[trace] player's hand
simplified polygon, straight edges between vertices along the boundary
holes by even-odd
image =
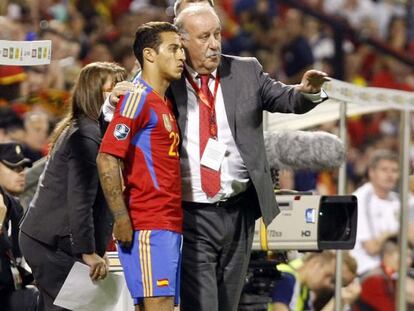
[[[103,279],[107,276],[108,270],[108,266],[104,258],[101,257],[95,253],[91,253],[93,254],[82,254],[82,259],[89,267],[90,265],[90,272],[89,274],[92,281],[97,281],[95,280]]]
[[[326,73],[321,71],[315,70],[309,70],[304,73],[301,83],[297,86],[297,88],[300,92],[313,94],[315,93],[319,93],[323,84],[328,81],[330,81],[330,79]]]
[[[122,247],[126,248],[130,248],[132,242],[133,232],[133,231],[130,218],[128,214],[128,212],[117,217],[115,217],[115,221],[114,225],[113,232],[115,238]]]
[[[123,82],[118,82],[113,89],[109,97],[109,101],[111,105],[115,107],[116,106],[118,102],[120,97],[128,92],[133,91],[134,87],[134,85],[132,82],[126,81],[121,81]]]

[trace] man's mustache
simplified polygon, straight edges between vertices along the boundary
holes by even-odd
[[[206,55],[204,56],[209,57],[213,57],[220,56],[221,54],[221,50],[217,51],[207,51]]]

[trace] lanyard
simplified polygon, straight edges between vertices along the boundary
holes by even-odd
[[[216,97],[220,80],[219,74],[217,73],[215,81],[215,83],[212,101],[212,107],[209,102],[206,98],[205,95],[197,85],[187,70],[185,70],[185,74],[187,79],[196,93],[196,95],[201,101],[204,104],[213,112],[215,111],[215,105]]]

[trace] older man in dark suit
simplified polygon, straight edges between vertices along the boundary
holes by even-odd
[[[275,200],[269,166],[266,158],[262,122],[262,111],[289,113],[305,113],[321,102],[321,86],[327,79],[326,74],[315,70],[306,71],[300,85],[288,86],[269,78],[255,58],[244,58],[221,55],[221,28],[220,21],[214,10],[206,2],[189,6],[178,15],[175,22],[181,33],[187,56],[186,72],[180,81],[171,83],[171,91],[177,108],[178,118],[182,138],[181,161],[183,189],[184,231],[183,257],[181,286],[182,310],[236,310],[242,289],[250,255],[255,220],[260,214],[268,225],[279,211]]]

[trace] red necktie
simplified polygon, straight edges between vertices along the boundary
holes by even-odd
[[[200,161],[209,138],[217,139],[217,126],[214,105],[214,99],[208,87],[208,83],[210,75],[199,75],[201,82],[200,95],[198,99],[199,109],[200,126],[199,130],[200,134]],[[208,197],[214,197],[220,189],[220,171],[216,171],[210,168],[200,165],[201,181],[202,190],[206,193]]]

